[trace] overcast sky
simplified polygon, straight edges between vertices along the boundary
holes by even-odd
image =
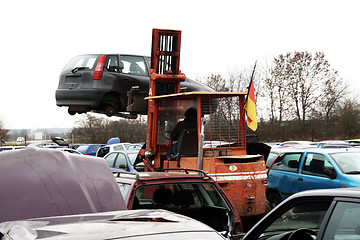
[[[109,0],[69,0],[54,1],[30,0],[2,1],[0,5],[1,38],[0,47],[0,78],[1,86],[0,116],[6,128],[34,128],[73,127],[77,117],[68,115],[66,107],[56,107],[55,95],[61,70],[73,56],[88,53],[116,53],[150,55],[151,51],[152,28],[176,29],[182,31],[181,59],[180,68],[187,76],[194,79],[204,77],[213,73],[225,75],[234,70],[252,67],[255,61],[270,60],[280,54],[296,51],[323,51],[332,68],[338,70],[341,77],[348,83],[355,94],[359,91],[360,85],[358,73],[360,50],[360,26],[359,1],[354,0],[332,1],[303,0],[299,1],[248,0],[220,1],[175,1],[139,0],[135,1]]]

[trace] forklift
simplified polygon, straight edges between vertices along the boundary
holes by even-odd
[[[220,185],[232,202],[242,219],[264,215],[266,209],[266,181],[267,177],[264,156],[260,154],[248,153],[246,137],[246,123],[244,106],[247,92],[180,92],[180,82],[184,81],[185,75],[179,70],[180,60],[181,31],[173,30],[153,29],[149,94],[147,98],[148,104],[146,147],[140,151],[140,156],[143,160],[145,165],[145,171],[158,171],[165,168],[176,169],[195,169],[204,171]],[[196,128],[183,130],[178,140],[174,142],[170,137],[171,132],[175,125],[184,118],[185,111],[190,108],[196,109]]]

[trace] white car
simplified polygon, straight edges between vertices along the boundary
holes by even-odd
[[[132,144],[130,143],[117,143],[115,144],[114,144],[103,146],[98,149],[96,153],[96,157],[100,157],[102,158],[107,154],[110,152],[116,151],[120,151],[125,150]]]

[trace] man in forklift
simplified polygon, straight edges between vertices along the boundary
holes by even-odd
[[[173,159],[171,158],[177,157],[176,156],[178,152],[177,147],[177,143],[181,135],[184,130],[197,129],[197,111],[195,108],[191,107],[190,108],[186,110],[184,120],[178,122],[175,126],[170,135],[170,140],[168,155],[168,159]]]
[[[186,110],[185,115],[184,113],[185,117],[184,120],[178,122],[172,131],[170,137],[171,141],[178,141],[181,134],[185,129],[197,129],[197,112],[195,108],[191,107],[190,108]]]

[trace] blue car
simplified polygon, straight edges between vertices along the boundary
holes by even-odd
[[[105,144],[87,144],[79,146],[76,150],[80,152],[85,155],[95,156],[97,151],[100,147],[105,146]]]
[[[306,190],[317,189],[339,188],[360,187],[360,149],[353,148],[347,149],[336,148],[332,149],[322,149],[310,148],[308,149],[290,149],[279,154],[272,164],[269,169],[267,182],[268,186],[267,191],[267,198],[272,208],[292,194]]]

